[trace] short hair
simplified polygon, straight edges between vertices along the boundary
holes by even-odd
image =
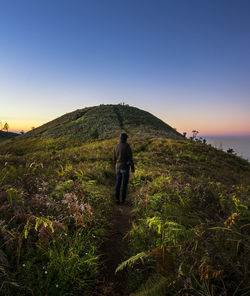
[[[121,133],[120,135],[120,139],[124,141],[128,138],[128,135],[125,133]]]

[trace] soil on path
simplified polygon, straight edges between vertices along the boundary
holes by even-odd
[[[127,285],[127,279],[126,270],[120,271],[115,275],[115,271],[118,266],[122,262],[127,259],[128,249],[128,243],[126,238],[124,238],[125,236],[131,228],[131,215],[132,207],[128,205],[114,205],[114,210],[110,226],[108,230],[108,238],[103,246],[102,251],[104,263],[104,268],[102,272],[103,280],[102,278],[103,284],[99,292],[95,295],[112,296],[128,296]]]

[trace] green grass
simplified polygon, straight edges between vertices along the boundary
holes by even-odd
[[[134,223],[129,235],[132,260],[134,267],[129,269],[131,276],[131,292],[136,292],[132,295],[174,295],[247,295],[249,291],[249,226],[250,164],[244,160],[199,142],[156,139],[145,142],[141,152],[139,148],[134,155],[137,168],[133,181]],[[134,262],[134,256],[143,252],[148,256],[141,262]],[[128,257],[126,265],[131,261]]]
[[[89,291],[96,283],[96,278],[99,268],[98,264],[101,246],[105,238],[105,230],[108,224],[111,211],[111,186],[112,166],[110,162],[111,153],[103,155],[99,151],[105,152],[99,143],[91,143],[76,147],[69,148],[65,141],[31,139],[2,147],[0,158],[0,193],[1,205],[0,209],[1,235],[0,239],[1,253],[1,269],[3,284],[2,290],[5,295],[77,295],[75,294],[88,295]],[[96,153],[92,155],[95,148]]]
[[[156,136],[176,138],[183,138],[178,132],[162,121],[151,114],[147,112],[134,107],[119,105],[99,105],[101,106],[90,107],[74,111],[64,115],[33,130],[21,136],[24,138],[36,137],[55,138],[65,137],[65,138],[86,140],[93,139],[110,139],[118,136],[122,132],[127,132],[131,136],[141,137],[142,136]]]
[[[249,221],[250,164],[237,156],[223,152],[203,143],[186,140],[178,140],[146,137],[132,137],[129,141],[133,150],[136,170],[130,180],[130,197],[133,203],[133,225],[129,235],[131,257],[121,268],[128,268],[130,291],[136,295],[167,295],[191,295],[247,295],[249,274]],[[82,143],[80,139],[33,137],[13,140],[0,147],[0,254],[1,294],[8,295],[90,295],[98,281],[98,276],[102,267],[101,246],[105,240],[112,210],[113,187],[115,179],[112,162],[112,152],[117,139],[103,140],[90,140]],[[129,124],[124,120],[121,125],[125,130]],[[119,109],[120,117],[124,109]]]

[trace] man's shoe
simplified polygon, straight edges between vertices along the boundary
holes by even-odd
[[[121,204],[122,202],[122,205],[129,205],[129,202],[125,200],[122,200]]]

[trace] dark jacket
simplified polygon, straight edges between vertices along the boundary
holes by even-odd
[[[133,172],[134,170],[134,166],[132,154],[132,151],[129,144],[125,142],[121,142],[117,144],[114,149],[114,155],[113,159],[114,159],[115,168],[118,170],[122,169],[125,170],[129,170],[130,165]]]

